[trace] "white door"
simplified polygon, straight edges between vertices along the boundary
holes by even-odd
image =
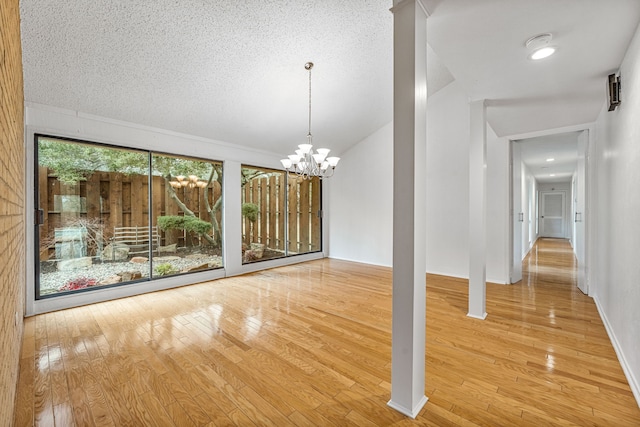
[[[510,164],[511,180],[511,213],[510,218],[512,226],[511,239],[511,249],[512,259],[510,271],[510,282],[515,283],[522,280],[522,258],[523,254],[522,249],[522,240],[524,214],[522,204],[522,177],[521,144],[511,140],[510,146],[511,148]]]
[[[575,240],[574,247],[577,263],[577,286],[583,293],[588,294],[587,270],[586,261],[586,229],[585,225],[586,191],[586,171],[587,161],[588,131],[583,131],[578,140],[578,155],[576,173],[576,191],[574,204],[575,208],[573,216],[575,234],[574,238]]]
[[[540,220],[541,226],[541,237],[566,238],[565,228],[566,218],[565,192],[541,192],[541,216]]]

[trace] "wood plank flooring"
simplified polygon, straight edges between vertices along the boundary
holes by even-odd
[[[566,241],[542,238],[525,261],[523,279],[519,285],[487,285],[487,320],[467,318],[467,281],[438,276],[427,277],[426,391],[429,401],[414,421],[387,407],[390,394],[391,269],[328,259],[27,318],[22,353],[15,426],[378,426],[640,426],[640,414],[594,304],[575,287],[574,258]]]

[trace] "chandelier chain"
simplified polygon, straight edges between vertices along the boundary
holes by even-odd
[[[312,62],[308,67],[309,77],[309,103],[308,107],[309,111],[308,118],[308,136],[311,136],[311,85],[311,70],[313,66]]]

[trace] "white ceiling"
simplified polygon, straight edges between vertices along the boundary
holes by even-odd
[[[387,123],[392,119],[392,27],[391,0],[192,0],[170,1],[132,0],[21,0],[25,100],[287,154],[305,138],[307,123],[307,75],[303,64],[313,60],[313,132],[316,144],[329,146],[339,154]],[[605,76],[617,69],[640,18],[640,0],[425,0],[431,13],[428,23],[428,88],[431,94],[456,79],[472,99],[489,99],[488,121],[500,137],[593,122],[605,101]],[[537,63],[528,60],[524,43],[530,36],[545,32],[553,33],[558,54]]]
[[[581,132],[576,131],[532,138],[515,141],[521,144],[521,154],[522,160],[528,167],[530,171],[539,183],[570,182],[577,166],[578,148],[578,137]]]

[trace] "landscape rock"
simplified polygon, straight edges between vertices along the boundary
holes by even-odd
[[[136,256],[138,257],[134,257],[128,262],[133,263],[143,264],[146,263],[150,260],[147,259],[149,258],[143,257]]]
[[[168,262],[177,261],[181,260],[183,258],[176,256],[164,256],[162,257],[154,257],[153,261],[155,262],[153,263],[164,263]]]
[[[190,259],[198,260],[199,259],[210,258],[210,256],[205,254],[197,253],[195,254],[189,254],[185,256],[185,258]]]
[[[119,283],[123,280],[122,279],[119,275],[114,275],[104,279],[99,282],[99,285],[109,285]]]
[[[140,279],[142,278],[142,275],[140,271],[125,271],[127,272],[122,272],[118,273],[118,275],[121,279],[122,282],[125,282]]]
[[[177,250],[177,244],[170,244],[172,245],[163,246],[159,246],[158,249],[158,253],[175,253]]]
[[[129,246],[123,243],[113,243],[115,244],[110,244],[105,247],[100,258],[104,261],[122,261],[128,259],[130,249]]]
[[[263,257],[264,249],[265,245],[260,243],[251,243],[251,250],[254,254],[255,258],[260,259]]]
[[[210,268],[209,265],[209,263],[206,263],[186,268],[181,271],[182,273],[195,272],[193,271],[207,270]]]
[[[92,264],[92,257],[82,257],[80,258],[76,258],[58,261],[57,266],[58,271],[64,271],[73,270],[86,267],[90,267]]]

